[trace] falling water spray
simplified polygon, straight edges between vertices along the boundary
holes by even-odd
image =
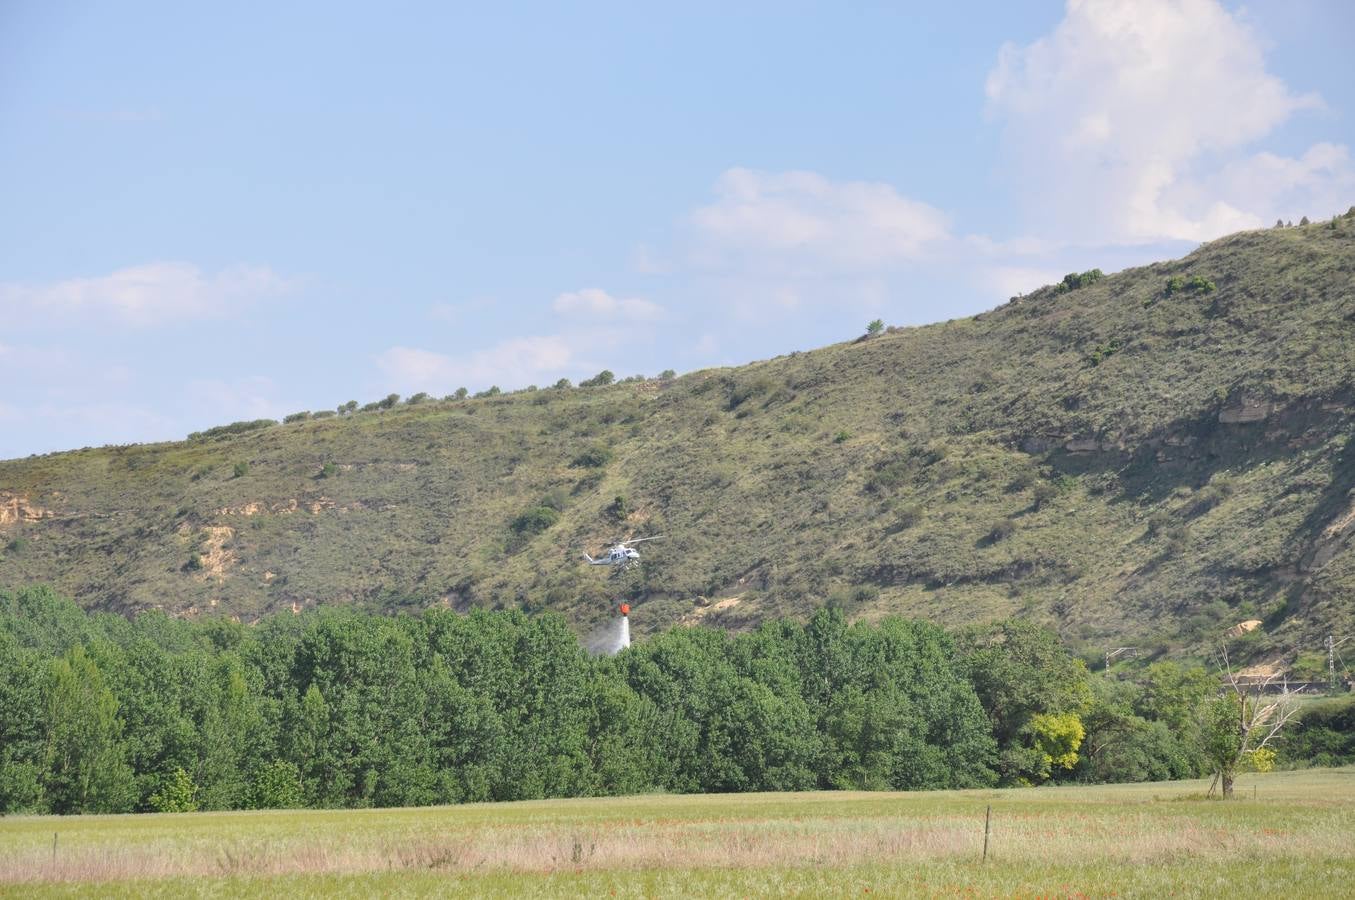
[[[619,607],[621,614],[621,618],[618,627],[618,636],[615,649],[613,652],[617,652],[630,646],[631,641],[630,637],[629,616],[630,608],[629,604],[623,603]]]

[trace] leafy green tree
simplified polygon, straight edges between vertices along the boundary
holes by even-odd
[[[21,648],[13,636],[0,629],[0,812],[44,812],[41,763],[44,745],[44,683],[42,661],[37,652]]]
[[[884,323],[882,319],[877,318],[869,322],[866,329],[867,336],[875,337],[882,333],[884,329]]]
[[[300,774],[295,763],[285,760],[274,760],[261,766],[254,774],[248,801],[249,808],[260,809],[290,809],[304,807],[304,798]]]
[[[1199,750],[1192,738],[1184,738],[1161,721],[1145,718],[1134,711],[1145,707],[1143,688],[1132,682],[1103,677],[1091,679],[1095,697],[1091,706],[1082,718],[1086,732],[1074,775],[1077,780],[1087,782],[1123,782],[1154,781],[1197,777],[1204,770],[1195,761]]]
[[[152,794],[149,799],[149,805],[153,811],[167,813],[193,812],[199,808],[196,798],[197,788],[192,779],[182,768],[177,768],[165,781],[159,790]]]
[[[614,373],[610,370],[604,369],[596,375],[579,383],[579,387],[584,388],[606,386],[613,383],[615,379]]]
[[[51,663],[48,677],[43,791],[53,813],[124,812],[131,808],[135,791],[133,773],[125,761],[121,740],[122,724],[117,716],[118,702],[106,686],[99,668],[81,646]]]
[[[1004,784],[1037,783],[1047,771],[1044,752],[1038,747],[1031,720],[1037,715],[1071,713],[1079,716],[1089,707],[1092,698],[1087,671],[1083,662],[1071,656],[1052,632],[1026,621],[1011,620],[963,630],[956,638],[971,681],[990,721],[999,749],[998,769]]]
[[[302,695],[298,703],[288,709],[285,748],[301,774],[302,789],[308,806],[321,806],[340,805],[345,798],[351,783],[340,766],[340,760],[331,740],[330,708],[317,685],[311,682]]]
[[[464,400],[468,395],[468,389],[465,387],[458,387],[453,395],[454,399],[459,400]]]
[[[1189,764],[1189,778],[1205,774],[1207,767],[1202,752],[1203,741],[1204,713],[1207,702],[1218,694],[1219,680],[1201,667],[1186,667],[1174,662],[1155,662],[1147,668],[1140,681],[1141,692],[1133,703],[1132,711],[1146,720],[1162,722],[1181,743],[1182,751]]]
[[[1289,694],[1276,697],[1252,696],[1228,669],[1230,691],[1206,701],[1203,718],[1202,745],[1204,756],[1224,799],[1232,797],[1236,774],[1243,771],[1268,771],[1274,764],[1275,752],[1272,743],[1299,710]]]
[[[1031,717],[1030,728],[1035,748],[1041,755],[1041,768],[1047,778],[1054,769],[1072,770],[1078,762],[1078,751],[1085,736],[1085,729],[1079,716],[1071,712],[1053,714],[1038,713]]]
[[[657,790],[664,782],[665,735],[660,727],[663,717],[651,701],[637,695],[614,670],[605,669],[594,675],[588,694],[590,701],[587,712],[585,748],[589,758],[587,769],[592,775],[586,793],[593,795],[637,794]]]
[[[1292,764],[1307,762],[1320,766],[1340,766],[1355,762],[1355,696],[1346,696],[1307,705],[1302,709],[1293,729],[1286,737],[1283,747],[1285,762]]]

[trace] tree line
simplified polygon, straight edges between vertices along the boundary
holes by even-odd
[[[806,624],[781,619],[739,636],[708,628],[672,629],[605,659],[588,655],[558,614],[441,610],[391,617],[338,608],[269,617],[252,627],[224,619],[183,621],[150,611],[131,619],[85,611],[44,587],[0,594],[0,812],[67,813],[294,807],[394,806],[652,792],[956,788],[1068,780],[1103,781],[1177,778],[1208,773],[1220,697],[1218,679],[1203,670],[1159,662],[1129,681],[1094,676],[1047,630],[1016,620],[949,633],[931,624],[900,619],[850,624],[836,607],[820,609]],[[1331,762],[1355,747],[1316,737]]]

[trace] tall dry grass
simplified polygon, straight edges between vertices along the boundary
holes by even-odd
[[[527,873],[716,869],[838,868],[892,861],[917,862],[976,860],[982,851],[984,807],[994,805],[990,857],[1008,862],[1071,865],[1097,859],[1115,867],[1196,860],[1350,857],[1355,828],[1355,778],[1273,781],[1275,800],[1222,803],[1195,799],[1198,785],[1144,786],[1133,792],[1098,789],[896,795],[630,798],[418,810],[240,813],[0,820],[0,884],[83,883],[242,876],[331,875],[380,872]],[[51,833],[61,833],[54,854]]]

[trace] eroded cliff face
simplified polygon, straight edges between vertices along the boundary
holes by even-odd
[[[56,515],[54,511],[34,503],[26,496],[7,491],[0,490],[0,529],[26,523],[31,523],[52,518]]]

